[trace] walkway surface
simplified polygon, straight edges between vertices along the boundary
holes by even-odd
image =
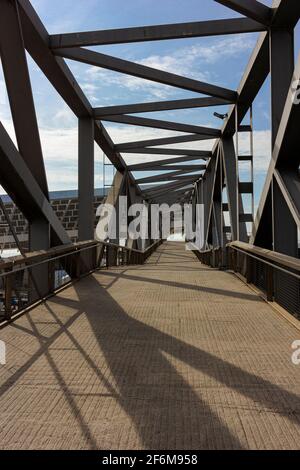
[[[272,309],[235,276],[202,266],[193,254],[185,251],[183,243],[165,243],[150,259],[146,265],[104,270],[80,281],[0,332],[0,339],[7,343],[7,366],[0,366],[0,449],[7,449],[281,449],[300,449],[300,368],[291,363],[291,343],[300,337],[300,332]]]

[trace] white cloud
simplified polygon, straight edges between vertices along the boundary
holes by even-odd
[[[54,129],[40,128],[40,134],[47,173],[50,190],[63,189],[73,189],[77,187],[78,143],[78,130],[76,125],[70,128]],[[170,132],[165,130],[140,128],[129,126],[107,126],[107,130],[115,143],[119,143],[165,137],[170,137]],[[265,173],[269,165],[271,153],[271,131],[256,131],[254,134],[254,164],[256,176]],[[166,148],[181,148],[207,150],[212,149],[214,141],[209,139],[208,141],[190,142],[188,143],[164,146]],[[124,160],[129,164],[141,163],[145,161],[155,161],[167,157],[138,154],[123,154]],[[97,179],[97,184],[100,185],[102,181],[102,151],[96,145]],[[240,142],[240,152],[245,153],[249,152],[249,139],[246,135],[241,134]],[[3,121],[3,123],[14,141],[15,142],[13,127],[10,120]],[[182,134],[173,132],[173,136]]]
[[[254,131],[254,169],[256,173],[265,173],[268,169],[271,157],[271,130],[263,130],[259,131]],[[240,134],[239,141],[240,150],[239,154],[249,154],[250,147],[249,140],[249,135],[245,134]]]
[[[6,106],[7,104],[7,98],[5,82],[4,81],[0,79],[0,106]]]
[[[52,119],[53,124],[56,130],[57,129],[61,129],[72,128],[77,120],[73,113],[67,105],[63,105],[56,113]]]
[[[203,81],[208,82],[213,81],[213,78],[208,70],[203,68],[220,61],[228,60],[229,57],[236,57],[239,55],[251,50],[254,45],[253,38],[249,37],[247,38],[239,36],[225,38],[222,40],[215,40],[209,45],[196,44],[189,47],[183,47],[175,50],[169,54],[161,55],[152,55],[135,62],[146,66]],[[143,91],[144,94],[148,94],[158,99],[166,98],[174,92],[174,88],[169,86],[126,75],[116,73],[103,69],[97,67],[91,66],[86,71],[84,78],[85,82],[83,88],[94,97],[99,86],[108,85],[116,85],[123,88],[127,88],[130,91]]]

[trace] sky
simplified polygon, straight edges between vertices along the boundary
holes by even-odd
[[[83,0],[31,0],[33,5],[50,34],[128,27],[145,25],[173,23],[239,17],[236,13],[212,0]],[[244,34],[205,38],[160,41],[132,44],[105,46],[91,48],[97,51],[235,90],[238,86],[259,34]],[[77,163],[77,119],[28,55],[28,61],[48,181],[50,191],[78,188]],[[199,94],[189,92],[67,60],[68,65],[94,107],[172,99],[199,97]],[[259,199],[262,186],[271,155],[270,134],[270,85],[268,79],[254,103],[254,156],[256,205]],[[219,128],[222,122],[213,116],[214,111],[226,112],[228,107],[150,113],[141,116]],[[115,124],[103,122],[114,143],[177,135],[172,132]],[[14,140],[14,133],[2,70],[0,65],[0,119]],[[95,169],[95,187],[103,187],[103,155],[101,150],[95,145],[96,156]],[[205,141],[200,143],[182,144],[175,147],[211,150],[214,141]],[[128,164],[139,163],[147,160],[150,156],[123,154],[125,160]],[[248,154],[249,142],[247,135],[242,135],[240,141],[241,151]],[[247,181],[249,174],[246,167],[240,171],[242,180]],[[296,55],[299,51],[299,35],[297,31],[296,40]],[[110,174],[106,174],[106,183],[111,180]],[[267,5],[271,5],[271,1],[263,1]]]

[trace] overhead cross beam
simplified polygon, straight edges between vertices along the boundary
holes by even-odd
[[[141,148],[139,149],[132,149],[121,152],[124,153],[137,154],[160,155],[181,155],[188,156],[197,157],[200,159],[209,159],[211,156],[211,151],[198,150],[184,149],[172,149],[156,148],[150,149],[152,148]]]
[[[205,97],[201,98],[197,98],[177,100],[143,103],[124,105],[104,107],[94,108],[94,115],[95,119],[103,120],[107,116],[127,114],[133,114],[149,112],[154,112],[170,110],[185,109],[199,108],[217,106],[222,106],[230,104],[229,101],[218,98],[210,97]]]
[[[54,49],[63,48],[93,46],[139,42],[162,40],[179,39],[234,34],[256,32],[261,31],[265,28],[262,24],[247,18],[235,18],[233,19],[226,19],[197,22],[161,25],[136,27],[130,28],[82,32],[62,34],[57,34],[50,36],[50,47]]]
[[[173,183],[160,185],[153,188],[150,188],[144,191],[144,195],[145,194],[148,196],[152,196],[161,192],[163,192],[163,193],[172,189],[183,187],[187,186],[189,184],[186,182],[171,182]],[[200,178],[196,176],[196,177],[191,176],[191,182],[196,180]]]
[[[170,172],[163,174],[156,175],[139,179],[135,180],[137,184],[145,184],[154,182],[165,181],[176,179],[177,181],[177,179],[182,176],[189,178],[190,178],[190,176],[200,177],[200,174],[196,175],[186,175],[187,173],[191,173],[191,171],[189,170],[180,170],[178,171]]]
[[[157,165],[153,164],[153,166],[149,166],[143,169],[135,168],[134,166],[130,167],[132,172],[133,171],[144,171],[142,172],[155,171],[163,172],[168,171],[183,171],[187,170],[190,172],[204,171],[207,167],[206,165],[164,165],[166,166],[159,165],[159,161]]]
[[[206,127],[192,125],[173,122],[159,120],[132,116],[126,115],[120,116],[106,116],[104,120],[109,122],[113,122],[138,126],[177,131],[180,132],[185,132],[196,133],[200,135],[206,135],[215,138],[221,136],[220,130]]]
[[[146,197],[148,197],[153,203],[153,201],[164,200],[164,201],[172,199],[172,195],[174,194],[174,191],[168,192],[164,191],[166,190],[161,190],[161,191],[155,194]],[[183,187],[184,185],[184,189],[183,193],[188,193],[188,191],[192,191],[194,184],[193,182],[189,183],[182,184],[184,183],[182,183],[178,185],[173,187],[173,189],[178,189]]]
[[[260,2],[255,0],[215,0],[216,2],[221,4],[233,10],[266,26],[269,26],[271,22],[273,14],[273,10]]]
[[[164,165],[176,164],[180,163],[193,161],[195,160],[199,160],[199,159],[198,155],[197,157],[180,157],[167,159],[148,162],[145,162],[128,166],[128,170],[135,171],[142,171],[153,166],[159,166],[163,169],[167,169],[170,167],[168,166],[164,167]],[[196,166],[200,166],[198,165],[193,165]]]
[[[119,144],[114,146],[117,151],[122,151],[130,149],[149,147],[153,147],[163,145],[170,145],[180,143],[194,142],[198,141],[215,139],[214,137],[207,135],[192,134],[190,135],[184,135],[175,137],[171,137],[154,139],[124,143]]]
[[[95,66],[111,70],[117,72],[167,85],[176,87],[182,89],[212,96],[226,100],[235,102],[238,94],[234,91],[185,77],[179,76],[175,74],[156,69],[129,61],[81,48],[65,48],[54,50],[54,53],[58,56]]]

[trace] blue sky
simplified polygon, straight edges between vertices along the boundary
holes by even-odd
[[[239,15],[212,0],[122,0],[32,0],[33,5],[50,33],[57,33],[192,21],[235,17]],[[236,90],[259,34],[248,34],[243,36],[235,35],[220,37],[152,42],[136,44],[105,46],[93,48],[98,51]],[[77,120],[39,70],[32,60],[28,58],[36,107],[49,185],[50,190],[77,189]],[[104,106],[129,103],[195,97],[199,95],[89,66],[68,61],[71,69],[93,106]],[[270,156],[270,114],[269,85],[267,81],[254,104],[256,200],[259,196],[263,180]],[[214,127],[220,127],[221,121],[213,117],[213,111],[226,112],[228,107],[215,109],[211,108],[147,114],[148,117]],[[158,136],[174,135],[175,133],[104,123],[115,142],[146,139]],[[0,69],[0,118],[9,132],[14,137],[9,108],[1,68]],[[103,183],[102,152],[96,147],[95,184],[99,188]],[[129,163],[141,162],[147,158],[143,155],[124,155],[125,160]],[[241,141],[241,148],[246,152],[249,146],[244,135]],[[210,149],[213,144],[212,140],[201,144],[201,148]],[[199,148],[199,144],[192,143],[189,148]],[[264,4],[270,5],[271,1],[265,1]],[[297,34],[297,53],[299,48]],[[242,178],[247,179],[245,171]]]

